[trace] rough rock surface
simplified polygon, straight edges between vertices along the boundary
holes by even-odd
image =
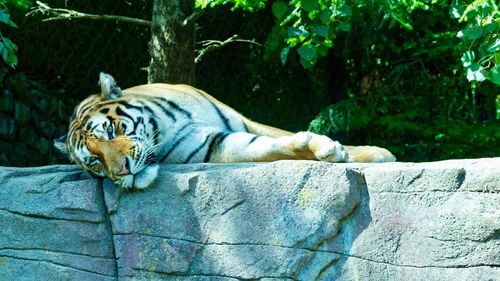
[[[116,213],[108,214],[108,206],[114,206],[116,188],[111,182],[89,179],[76,166],[52,166],[37,168],[0,168],[0,280],[233,280],[500,280],[500,158],[472,160],[457,160],[427,163],[349,164],[333,164],[305,161],[284,161],[260,164],[164,165],[154,186],[145,191],[124,193]]]
[[[0,280],[115,280],[117,270],[109,221],[104,210],[103,194],[98,181],[83,178],[80,169],[75,166],[50,166],[37,168],[0,168]]]

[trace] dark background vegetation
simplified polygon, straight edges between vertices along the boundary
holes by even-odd
[[[239,10],[232,11],[230,5],[220,5],[206,10],[197,23],[196,38],[200,40],[213,39],[223,40],[235,34],[266,45],[235,43],[207,55],[197,66],[195,85],[254,120],[293,131],[309,129],[329,135],[347,144],[369,144],[387,147],[402,161],[427,161],[444,159],[500,156],[498,103],[499,87],[491,82],[472,83],[466,80],[460,57],[459,39],[455,36],[460,27],[458,22],[450,17],[448,3],[409,14],[413,29],[407,29],[388,21],[382,12],[367,6],[354,10],[351,31],[339,33],[335,39],[333,48],[311,68],[304,69],[297,53],[290,52],[284,67],[280,60],[280,49],[275,46],[279,40],[269,35],[276,23],[270,5],[250,13]],[[147,27],[118,22],[79,20],[42,22],[40,17],[26,17],[26,8],[10,7],[10,13],[18,28],[2,27],[1,33],[18,45],[16,69],[0,64],[0,165],[25,166],[63,163],[67,160],[58,155],[52,147],[52,140],[64,134],[73,108],[83,98],[98,91],[97,80],[100,70],[112,74],[122,88],[146,83],[147,72],[143,69],[149,65],[148,43],[151,33]],[[114,14],[149,19],[153,1],[125,1],[51,0],[45,2],[54,7],[63,7],[95,14]]]

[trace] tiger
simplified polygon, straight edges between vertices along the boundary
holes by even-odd
[[[101,92],[90,96],[77,105],[71,117],[68,132],[54,141],[54,146],[80,167],[94,177],[108,178],[123,189],[144,189],[152,185],[158,175],[160,163],[219,163],[242,162],[264,162],[289,159],[304,160],[316,160],[330,162],[388,162],[397,160],[387,149],[374,146],[344,146],[326,136],[305,131],[294,133],[252,121],[228,106],[203,91],[188,85],[180,84],[149,84],[137,86],[122,90],[111,75],[100,72],[99,83]]]

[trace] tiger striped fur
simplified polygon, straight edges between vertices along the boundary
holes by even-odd
[[[146,188],[154,181],[158,173],[158,163],[234,162],[269,161],[284,159],[303,159],[333,162],[380,162],[395,161],[395,157],[387,149],[371,146],[361,146],[355,147],[345,146],[324,136],[308,132],[300,132],[295,134],[279,129],[253,122],[201,90],[185,85],[151,84],[133,87],[122,91],[110,75],[101,72],[100,77],[101,93],[88,97],[77,106],[71,119],[67,136],[55,140],[55,147],[69,155],[70,159],[94,176],[107,177],[123,188]]]

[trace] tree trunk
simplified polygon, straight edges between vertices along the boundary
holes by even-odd
[[[152,37],[149,46],[149,50],[151,58],[150,64],[148,70],[148,83],[170,83],[174,84],[181,83],[194,85],[195,79],[195,68],[194,23],[183,27],[183,21],[194,12],[194,0],[154,0],[152,21],[151,25]]]

